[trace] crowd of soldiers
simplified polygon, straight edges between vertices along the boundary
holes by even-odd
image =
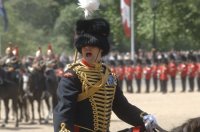
[[[182,92],[186,92],[186,82],[190,83],[189,84],[189,90],[190,92],[194,91],[195,85],[196,84],[198,89],[196,90],[200,91],[200,55],[195,52],[191,51],[189,52],[181,52],[183,53],[170,52],[166,53],[162,52],[158,52],[150,57],[149,55],[142,56],[142,54],[137,54],[134,61],[130,58],[130,54],[122,56],[121,57],[118,53],[118,57],[114,57],[114,56],[110,54],[106,61],[111,67],[111,69],[118,77],[121,88],[123,88],[123,82],[125,82],[126,92],[132,93],[134,92],[133,85],[133,81],[135,80],[137,87],[136,93],[141,93],[141,88],[142,78],[145,82],[145,88],[146,86],[145,92],[148,93],[152,91],[158,91],[158,87],[160,83],[160,92],[166,93],[168,90],[168,80],[170,79],[171,84],[172,88],[172,92],[176,92],[176,81],[178,77],[181,79]],[[23,72],[24,68],[30,72],[32,72],[35,70],[42,70],[42,68],[49,69],[63,69],[59,70],[57,74],[61,75],[63,73],[59,72],[62,71],[69,60],[70,57],[62,56],[59,57],[54,53],[51,45],[48,45],[47,50],[44,56],[40,47],[39,47],[34,56],[26,56],[19,59],[19,51],[18,47],[10,46],[6,48],[5,52],[5,56],[0,59],[0,64],[1,68],[4,68],[7,72],[6,78],[10,80],[17,80],[19,72]],[[151,79],[152,80],[154,88],[150,88]]]
[[[160,85],[160,89],[159,91],[163,93],[167,93],[169,91],[168,88],[168,82],[170,82],[172,89],[171,93],[176,91],[176,82],[177,78],[180,78],[181,82],[182,92],[185,92],[187,89],[186,81],[187,82],[189,87],[187,91],[192,92],[195,90],[195,86],[197,86],[197,91],[199,91],[200,93],[200,54],[197,52],[189,51],[187,52],[180,52],[182,53],[171,52],[165,53],[167,52],[160,53],[162,52],[156,52],[153,56],[153,53],[150,58],[148,55],[143,56],[139,55],[135,57],[135,61],[131,60],[129,55],[129,57],[128,58],[125,54],[123,57],[112,57],[109,61],[112,70],[118,77],[120,81],[119,82],[122,88],[123,88],[123,82],[125,82],[126,91],[130,93],[136,92],[137,93],[141,93],[141,88],[142,80],[144,80],[145,92],[148,93],[152,91],[156,92],[158,89],[159,83]],[[137,88],[137,91],[134,91],[133,86],[133,81],[135,80]],[[150,85],[151,79],[153,83],[153,85]],[[150,88],[150,86],[152,86],[155,88]]]
[[[56,93],[57,83],[63,74],[63,68],[67,60],[60,61],[54,52],[52,46],[48,45],[46,52],[46,54],[42,54],[42,50],[39,46],[36,51],[34,56],[29,55],[25,56],[19,56],[19,51],[18,47],[13,46],[9,45],[5,51],[5,55],[1,57],[0,62],[0,88],[2,92],[0,96],[0,100],[4,101],[4,105],[9,104],[5,100],[7,99],[16,100],[20,111],[25,111],[21,114],[20,119],[24,114],[27,119],[31,117],[26,113],[29,106],[25,105],[27,103],[31,104],[31,107],[34,107],[32,104],[35,99],[38,103],[38,112],[39,110],[40,104],[43,99],[48,100],[46,103],[49,111],[51,110],[50,107],[53,108],[56,102],[56,97],[55,99]],[[5,113],[9,112],[6,105],[5,107]],[[13,91],[17,91],[14,94],[15,97],[11,97]],[[8,118],[8,114],[6,114],[5,123]],[[18,120],[16,120],[16,126],[18,126]],[[32,120],[34,120],[34,116],[32,115]],[[52,75],[50,79],[49,75]],[[51,104],[50,100],[53,100]],[[31,108],[33,113],[34,110]],[[53,74],[49,74],[53,72]],[[1,116],[1,111],[0,114]]]
[[[0,68],[4,69],[6,72],[7,73],[5,77],[4,77],[5,79],[14,81],[18,79],[19,74],[22,72],[33,72],[37,70],[37,71],[44,70],[45,67],[45,70],[54,69],[60,68],[58,67],[63,68],[64,66],[65,65],[61,63],[53,51],[51,44],[50,46],[49,44],[45,55],[43,55],[42,50],[39,46],[35,53],[35,56],[29,56],[19,57],[19,51],[18,47],[12,46],[8,46],[5,51],[5,56],[1,57],[0,62]]]

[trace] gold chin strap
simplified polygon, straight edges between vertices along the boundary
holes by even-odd
[[[77,49],[75,49],[74,62],[75,64],[77,60],[78,53]]]

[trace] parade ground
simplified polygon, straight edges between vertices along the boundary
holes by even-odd
[[[137,106],[143,110],[154,115],[157,119],[158,124],[165,129],[169,131],[173,128],[178,126],[187,120],[191,118],[197,117],[200,116],[200,92],[197,92],[197,88],[195,86],[195,91],[193,92],[188,92],[188,90],[184,93],[181,92],[181,89],[180,82],[177,82],[177,88],[175,93],[171,93],[171,87],[170,83],[168,83],[169,87],[168,93],[164,94],[160,93],[159,91],[155,92],[152,92],[148,94],[144,92],[144,89],[141,94],[132,93],[134,94],[127,93],[124,88],[124,93],[127,98],[129,102]],[[22,122],[20,124],[18,128],[14,128],[14,121],[10,120],[10,123],[4,128],[0,128],[0,132],[13,132],[17,131],[24,132],[53,132],[53,124],[51,119],[49,124],[38,124],[37,121],[33,124]],[[114,113],[113,112],[111,122],[110,131],[113,132],[130,127],[131,126],[127,124],[118,119]],[[2,119],[1,118],[0,123],[2,123]],[[1,113],[2,117],[4,116]],[[134,88],[136,88],[135,85]],[[144,83],[143,86],[144,88]]]

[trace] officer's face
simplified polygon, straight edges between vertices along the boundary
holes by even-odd
[[[93,64],[100,61],[101,60],[101,56],[102,50],[100,48],[92,46],[86,46],[82,48],[82,57],[88,62],[86,63]]]

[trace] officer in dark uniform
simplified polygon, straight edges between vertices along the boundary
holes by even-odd
[[[147,114],[135,106],[130,104],[125,97],[120,87],[117,85],[118,83],[116,75],[112,73],[109,67],[101,62],[101,57],[108,54],[110,48],[108,40],[108,36],[110,31],[108,22],[106,20],[99,18],[95,19],[77,21],[76,26],[75,46],[77,50],[81,55],[81,60],[76,60],[77,57],[75,57],[74,63],[68,65],[64,74],[59,84],[57,91],[58,99],[58,103],[53,112],[54,130],[56,132],[108,132],[111,116],[112,109],[116,115],[122,120],[129,124],[136,126],[141,126],[142,131],[144,131],[146,126],[151,129],[155,127],[156,123],[155,118],[151,115]],[[147,125],[143,126],[145,122]],[[146,123],[150,121],[152,123]]]

